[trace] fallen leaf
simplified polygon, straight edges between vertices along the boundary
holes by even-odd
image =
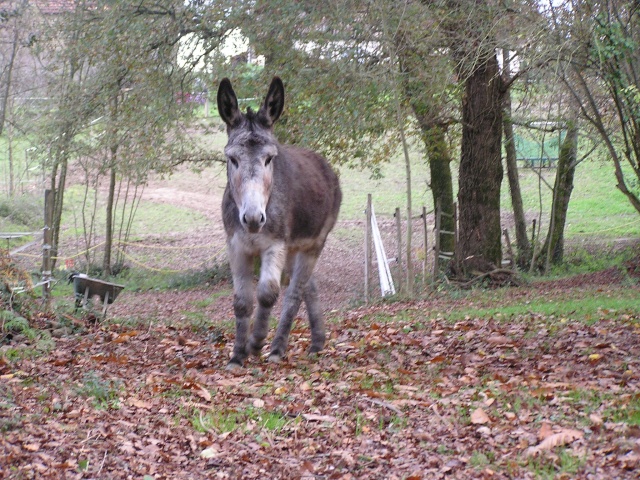
[[[242,383],[245,379],[242,375],[238,377],[232,378],[226,378],[220,379],[216,381],[217,385],[222,386],[236,386]]]
[[[266,405],[265,404],[264,400],[260,399],[254,399],[253,404],[254,407],[257,408],[262,408]]]
[[[309,421],[316,421],[332,423],[336,421],[336,417],[328,415],[308,414],[302,414],[303,418]]]
[[[211,394],[206,388],[201,385],[196,383],[197,384],[194,384],[196,388],[194,389],[196,394],[202,398],[207,401],[211,401],[212,396],[211,395]]]
[[[494,335],[487,338],[487,342],[493,345],[497,345],[512,344],[513,342],[508,337],[501,335]]]
[[[601,416],[595,413],[591,413],[589,416],[589,418],[593,424],[599,426],[603,424],[603,420]]]
[[[484,411],[482,408],[477,408],[471,415],[471,423],[476,424],[484,424],[490,422],[490,418],[488,416]]]
[[[566,445],[578,439],[583,438],[584,435],[582,431],[567,429],[551,435],[544,440],[538,445],[534,447],[529,447],[525,453],[525,456],[534,456],[543,451],[547,451],[559,446]]]
[[[546,422],[543,422],[537,436],[538,436],[538,440],[540,441],[544,440],[554,434],[550,423],[545,421]]]
[[[219,454],[218,450],[213,447],[209,447],[205,449],[200,453],[200,457],[204,459],[209,459],[217,457]]]
[[[311,385],[307,382],[305,381],[306,382],[302,382],[302,383],[299,388],[300,388],[301,391],[308,391],[312,389]]]
[[[149,402],[134,397],[127,399],[127,403],[132,406],[139,408],[148,410],[152,408],[153,405]]]

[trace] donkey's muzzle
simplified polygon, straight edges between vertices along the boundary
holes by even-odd
[[[258,233],[266,222],[266,215],[262,212],[253,212],[251,213],[244,213],[241,217],[241,221],[243,226],[248,232],[253,233]]]

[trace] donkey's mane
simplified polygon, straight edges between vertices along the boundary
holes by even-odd
[[[264,128],[264,121],[261,117],[260,112],[255,112],[251,107],[247,107],[246,113],[244,115],[246,127],[250,133],[254,133],[259,130]]]

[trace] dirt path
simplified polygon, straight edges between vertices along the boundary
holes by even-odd
[[[195,252],[188,258],[183,259],[186,265],[190,260],[195,268],[200,260],[197,255],[205,256],[213,251],[224,250],[225,238],[222,226],[220,205],[223,191],[219,185],[221,181],[219,174],[210,172],[199,175],[184,171],[178,180],[155,180],[150,182],[143,194],[143,200],[180,207],[199,212],[206,217],[207,222],[185,236],[171,235],[171,244],[175,246],[189,244],[211,245],[211,250],[203,253]],[[316,277],[322,302],[326,311],[342,309],[361,299],[363,286],[363,269],[361,247],[362,226],[349,222],[339,221],[329,238],[316,268]],[[111,311],[113,315],[134,315],[148,313],[147,309],[149,305],[155,305],[154,314],[166,318],[175,314],[179,309],[190,310],[193,304],[210,297],[221,291],[229,291],[231,287],[227,283],[214,287],[206,287],[190,292],[167,292],[162,295],[166,300],[157,300],[153,293],[123,292]],[[225,318],[231,311],[231,294],[221,296],[208,307],[207,313],[214,318]],[[278,313],[277,307],[274,313]]]

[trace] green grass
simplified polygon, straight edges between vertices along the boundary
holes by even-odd
[[[138,207],[132,229],[131,234],[134,239],[138,236],[153,234],[161,235],[171,233],[183,233],[191,231],[197,226],[207,223],[207,219],[204,215],[190,209],[167,204],[148,201],[142,201]],[[70,227],[62,232],[63,237],[81,237],[84,230],[83,222],[82,205],[84,194],[84,187],[76,184],[65,189],[65,209],[63,213],[62,224]],[[105,208],[104,199],[99,197],[94,227],[100,236],[105,231]],[[116,216],[116,225],[120,225],[121,209]],[[86,215],[90,215],[92,208],[92,201],[90,200]]]
[[[249,430],[256,428],[259,436],[259,432],[265,431],[275,433],[280,432],[290,420],[290,419],[280,412],[251,407],[248,407],[242,410],[212,411],[204,413],[196,409],[191,416],[191,423],[194,429],[202,434],[213,430],[219,434],[234,431],[238,429]]]
[[[75,390],[78,395],[88,398],[92,398],[93,403],[95,408],[102,409],[119,408],[119,395],[122,387],[119,381],[103,379],[98,373],[92,371],[85,374],[82,380]]]
[[[558,478],[563,478],[566,476],[577,473],[586,462],[586,458],[577,457],[567,449],[560,449],[555,460],[547,456],[533,457],[529,458],[526,463],[528,467],[533,473],[536,479],[545,480],[552,480]]]
[[[597,292],[591,292],[584,298],[570,298],[562,299],[534,298],[522,303],[486,308],[462,308],[445,315],[448,320],[453,321],[461,320],[468,317],[473,318],[494,318],[506,321],[512,317],[541,315],[547,317],[554,316],[559,319],[568,318],[580,320],[590,324],[604,317],[608,318],[626,313],[635,314],[638,310],[637,292],[631,291],[617,291],[615,297],[611,297],[607,291]]]

